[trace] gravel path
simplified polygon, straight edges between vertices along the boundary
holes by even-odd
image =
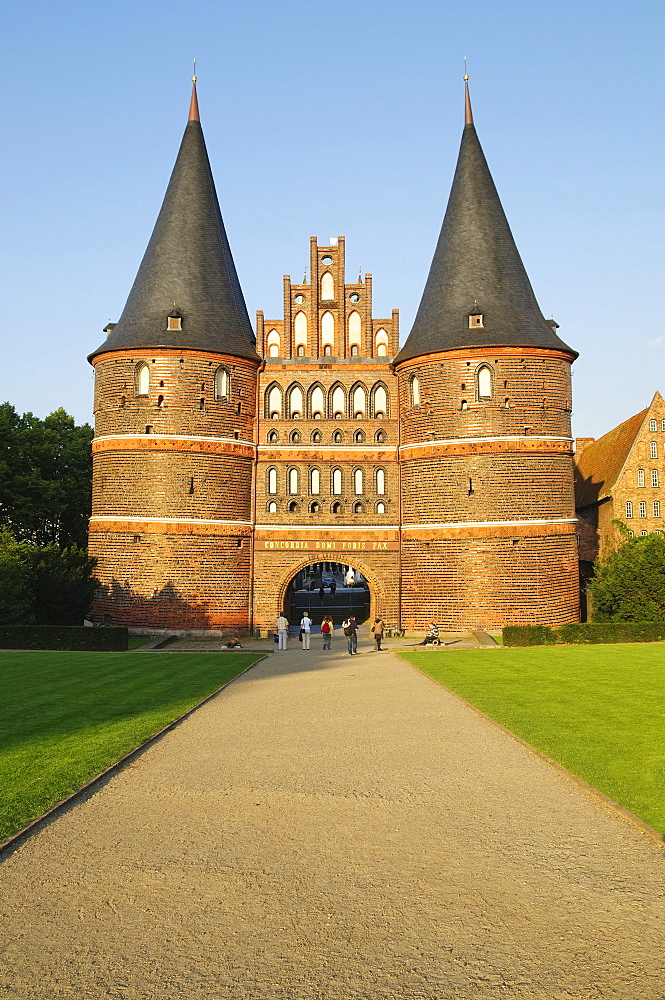
[[[656,841],[395,656],[364,648],[356,658],[343,654],[340,639],[331,655],[316,648],[273,654],[91,796],[30,840],[0,866],[0,996],[30,1000],[125,998],[132,1000],[354,1000],[457,1000],[495,998],[662,1000],[665,996],[665,854]]]

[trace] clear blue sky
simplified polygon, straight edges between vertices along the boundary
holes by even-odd
[[[201,115],[223,213],[250,314],[280,315],[282,273],[299,278],[307,261],[309,236],[346,235],[349,278],[359,266],[374,274],[376,316],[398,306],[405,338],[418,305],[447,200],[463,123],[462,58],[468,56],[476,126],[542,311],[560,322],[560,335],[582,355],[574,367],[574,433],[597,436],[646,405],[657,388],[665,393],[665,313],[662,301],[665,261],[664,6],[661,0],[647,2],[502,0],[412,0],[408,3],[348,0],[193,2],[27,0],[4,9],[3,26],[0,280],[2,286],[0,398],[42,416],[62,404],[80,422],[91,418],[92,375],[84,357],[103,340],[102,327],[120,314],[157,215],[187,118],[192,58],[197,57]]]

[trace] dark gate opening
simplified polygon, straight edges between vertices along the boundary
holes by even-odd
[[[319,632],[324,615],[332,617],[334,627],[338,628],[351,615],[355,615],[358,625],[367,620],[370,614],[370,593],[368,583],[362,573],[347,564],[332,562],[319,562],[301,569],[290,583],[285,596],[284,612],[290,624],[291,633],[297,634],[301,618],[306,610],[313,622],[312,631]]]

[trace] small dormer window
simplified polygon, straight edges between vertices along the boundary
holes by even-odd
[[[483,314],[479,313],[473,313],[469,315],[469,328],[471,329],[484,327],[484,318]]]
[[[174,308],[167,318],[167,331],[178,331],[182,330],[182,318],[179,311]]]

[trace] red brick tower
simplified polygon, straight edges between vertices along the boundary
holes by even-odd
[[[251,614],[251,561],[253,444],[258,359],[252,330],[223,224],[200,123],[194,82],[189,119],[158,220],[120,320],[107,328],[108,338],[90,357],[96,374],[93,505],[90,527],[90,553],[98,558],[97,574],[103,585],[94,610],[131,626],[198,628],[249,625]]]
[[[421,303],[409,338],[394,362],[399,380],[402,517],[402,619],[405,626],[421,627],[433,618],[446,627],[497,627],[513,623],[556,624],[578,620],[578,583],[572,459],[570,366],[577,354],[556,336],[556,324],[543,319],[509,227],[473,125],[467,85],[465,128],[448,206]]]

